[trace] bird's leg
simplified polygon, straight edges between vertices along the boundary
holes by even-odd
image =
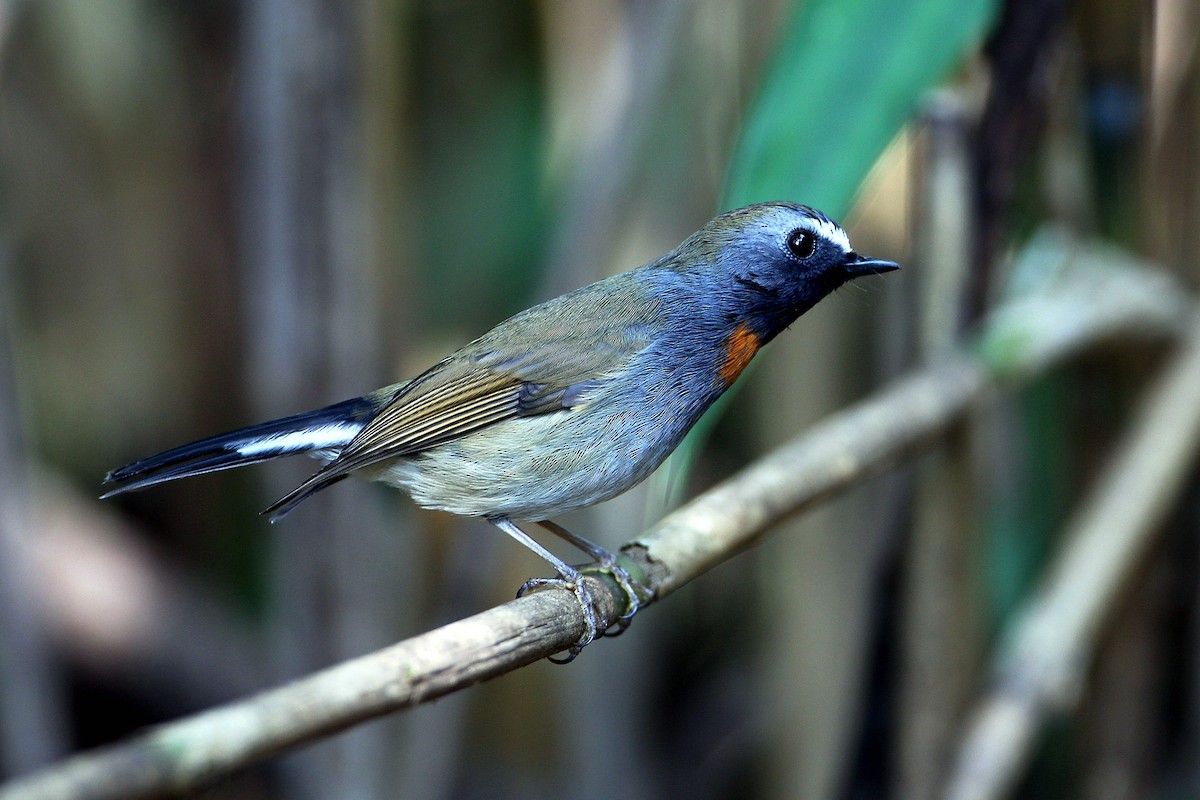
[[[517,594],[518,598],[531,589],[550,586],[571,590],[584,612],[587,629],[577,642],[568,651],[568,655],[564,659],[549,658],[552,662],[561,664],[570,662],[595,638],[599,629],[595,606],[595,601],[590,589],[580,572],[560,559],[532,538],[506,517],[487,518],[492,524],[508,534],[552,565],[559,574],[560,578],[534,578],[523,584]]]
[[[601,565],[602,569],[612,575],[627,597],[626,612],[618,617],[616,629],[613,633],[604,632],[606,636],[615,636],[625,631],[641,606],[643,599],[648,600],[653,596],[649,589],[634,580],[625,569],[618,564],[616,556],[610,551],[579,536],[550,520],[544,520],[536,523],[563,539],[578,549],[586,553]]]

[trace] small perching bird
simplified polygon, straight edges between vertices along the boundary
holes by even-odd
[[[734,382],[758,350],[829,293],[855,278],[899,269],[895,263],[858,256],[841,227],[817,210],[789,202],[750,205],[718,216],[669,253],[637,269],[604,279],[518,313],[414,378],[341,403],[197,441],[111,471],[104,482],[115,485],[104,497],[172,480],[304,453],[327,462],[320,470],[265,511],[274,522],[316,492],[354,473],[406,490],[420,506],[486,519],[552,564],[559,577],[531,580],[522,587],[560,586],[573,592],[584,612],[588,628],[565,660],[570,661],[599,631],[592,595],[580,573],[533,540],[515,522],[534,521],[587,553],[612,573],[629,597],[622,624],[627,624],[639,606],[638,590],[610,552],[548,521],[552,518],[614,497],[642,481],[671,453],[704,411]]]

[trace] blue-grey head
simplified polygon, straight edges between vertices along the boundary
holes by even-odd
[[[716,217],[682,244],[676,252],[675,265],[686,271],[698,270],[724,285],[722,294],[728,295],[730,306],[746,312],[740,322],[750,323],[759,339],[769,340],[831,292],[854,278],[900,269],[894,262],[860,256],[852,247],[844,229],[819,210],[791,202],[770,202],[739,208]]]

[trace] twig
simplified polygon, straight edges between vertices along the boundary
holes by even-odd
[[[671,515],[622,550],[629,567],[660,598],[754,542],[771,524],[876,472],[942,430],[1001,379],[1031,375],[1113,334],[1130,337],[1178,333],[1184,303],[1175,287],[1145,272],[1101,274],[1090,271],[1076,281],[1066,280],[1061,294],[1039,298],[1025,312],[999,316],[984,339],[986,360],[959,354],[830,419]],[[0,800],[134,798],[192,789],[273,754],[377,716],[421,703],[530,663],[570,645],[584,629],[579,609],[569,592],[552,590],[528,596],[248,699],[153,729],[124,743],[88,753],[0,789]],[[613,619],[619,593],[609,579],[592,578],[603,618]]]
[[[542,658],[570,645],[584,630],[576,602],[567,591],[546,591],[531,595],[241,701],[155,728],[126,742],[72,758],[59,767],[0,789],[0,797],[10,800],[137,798],[176,793],[202,786],[239,767],[385,713],[419,704]],[[597,591],[605,616],[612,619],[611,594]]]
[[[988,373],[977,360],[960,356],[902,381],[853,408],[832,417],[660,521],[651,530],[623,549],[627,553],[637,555],[652,578],[652,586],[660,597],[754,543],[772,524],[881,470],[924,441],[940,432],[989,387]]]
[[[1182,348],[1149,392],[1130,430],[1070,526],[1065,547],[1048,574],[1048,580],[1015,623],[1009,644],[1001,653],[993,689],[976,710],[946,796],[958,800],[981,800],[1006,796],[1023,767],[1042,721],[1051,713],[1074,707],[1102,625],[1109,613],[1119,589],[1140,560],[1182,486],[1200,447],[1200,319],[1198,315]]]

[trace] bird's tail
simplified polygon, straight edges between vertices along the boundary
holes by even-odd
[[[348,443],[377,410],[376,403],[368,396],[346,401],[320,409],[260,424],[208,438],[151,456],[111,471],[106,475],[104,484],[113,486],[102,497],[107,497],[176,479],[254,464],[288,455],[326,450],[335,452]]]

